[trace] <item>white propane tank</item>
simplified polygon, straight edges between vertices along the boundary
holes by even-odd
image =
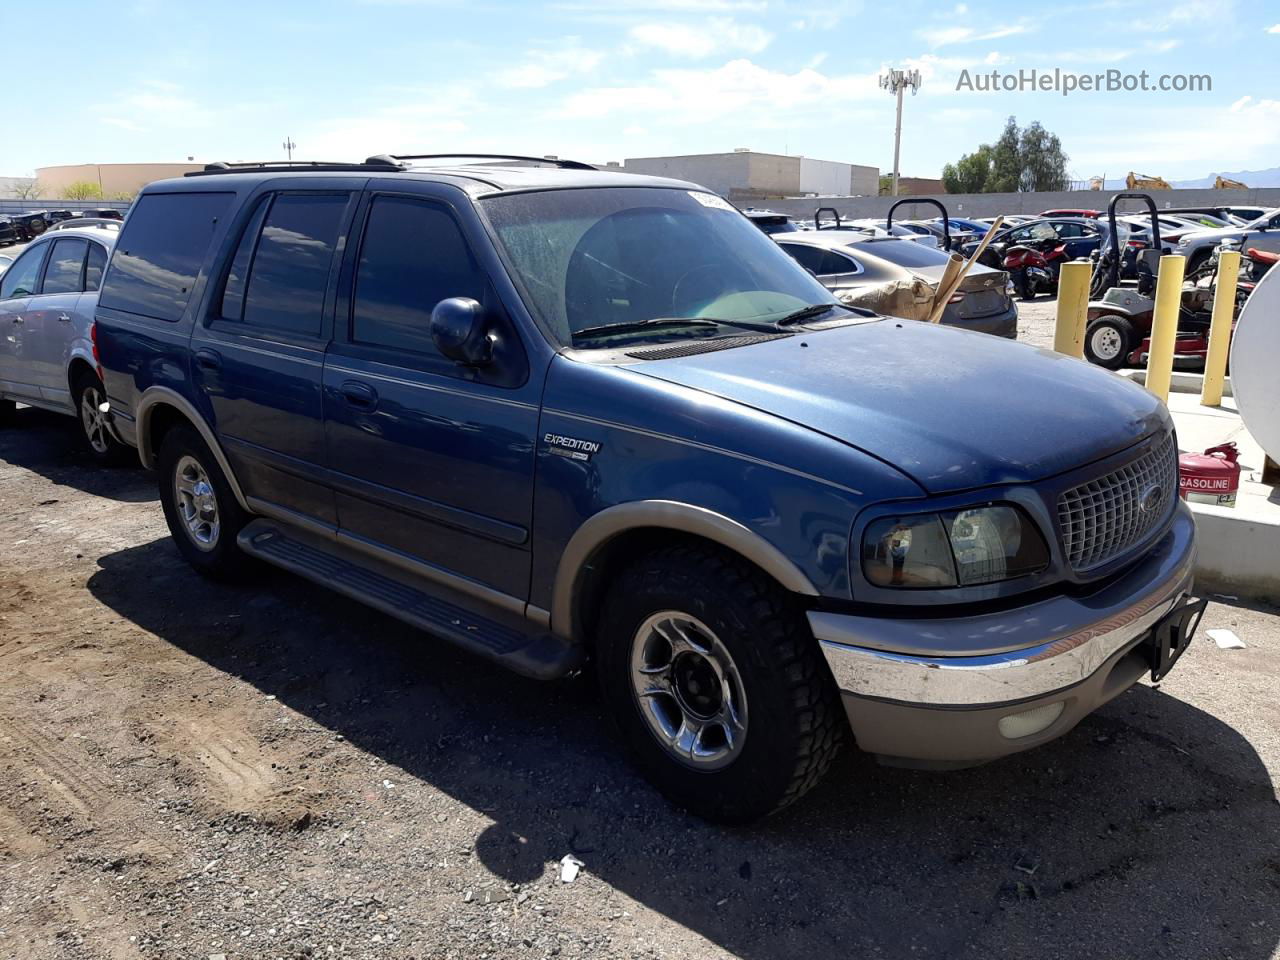
[[[1280,462],[1280,266],[1273,266],[1258,284],[1241,311],[1233,334],[1230,355],[1230,373],[1233,395],[1245,426],[1273,461]]]

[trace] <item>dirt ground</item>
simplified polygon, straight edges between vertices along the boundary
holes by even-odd
[[[20,409],[17,425],[0,433],[0,958],[484,958],[533,957],[718,958],[935,957],[1280,958],[1280,616],[1233,602],[1212,603],[1203,626],[1235,629],[1248,648],[1224,652],[1200,635],[1169,680],[1137,686],[1055,744],[982,768],[946,774],[890,769],[847,753],[823,785],[793,809],[753,829],[716,829],[669,806],[627,766],[587,679],[545,685],[508,675],[381,615],[280,572],[244,587],[212,585],[192,573],[169,543],[150,474],[137,469],[95,470],[77,450],[72,420]],[[560,883],[559,859],[572,853],[586,864],[575,883]]]

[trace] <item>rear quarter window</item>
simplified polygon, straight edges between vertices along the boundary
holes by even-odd
[[[99,301],[101,306],[172,322],[179,320],[185,309],[196,278],[208,252],[218,221],[228,211],[233,193],[214,193],[145,194],[135,204],[114,251]]]

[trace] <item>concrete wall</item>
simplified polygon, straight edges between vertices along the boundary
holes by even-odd
[[[0,216],[31,211],[58,210],[69,210],[77,212],[89,209],[114,209],[124,213],[129,209],[131,201],[73,201],[43,198],[31,200],[5,199],[0,197]]]
[[[853,192],[852,185],[851,167],[847,164],[801,157],[799,167],[799,193],[813,193],[827,195],[845,195]]]
[[[51,200],[60,197],[63,190],[75,182],[86,182],[99,184],[105,197],[122,194],[135,194],[145,185],[156,180],[182,176],[185,172],[202,169],[203,165],[194,163],[141,163],[137,164],[85,164],[43,167],[36,170],[36,178],[42,189],[42,200]]]
[[[873,197],[878,194],[880,171],[878,167],[861,165],[851,165],[851,181],[850,194]]]
[[[1047,209],[1062,208],[1090,208],[1104,210],[1113,192],[1085,191],[1063,192],[960,195],[945,195],[938,198],[954,217],[987,217],[1005,214],[1033,215]],[[1190,206],[1237,205],[1280,207],[1280,188],[1258,188],[1245,190],[1190,189],[1186,190],[1154,191],[1151,195],[1159,208]],[[822,199],[821,206],[834,206],[843,217],[884,217],[895,198],[868,196]],[[813,199],[770,200],[769,208],[796,217],[811,217],[817,205]],[[927,219],[937,216],[937,210],[928,204],[902,206],[895,215],[895,219]],[[1138,210],[1138,204],[1125,201],[1125,209]]]

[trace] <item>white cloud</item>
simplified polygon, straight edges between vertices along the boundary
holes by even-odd
[[[573,94],[565,101],[562,113],[576,119],[653,114],[652,121],[682,124],[700,123],[726,116],[750,115],[755,125],[769,124],[793,111],[810,108],[826,111],[837,105],[880,96],[876,74],[829,75],[807,68],[794,73],[770,70],[745,59],[736,59],[714,69],[671,69],[654,71],[649,81],[637,85],[588,88]]]
[[[917,34],[933,48],[949,45],[992,40],[1031,32],[1031,27],[1025,24],[1013,24],[984,31],[980,31],[971,27],[948,27],[920,30]]]
[[[121,95],[113,100],[95,105],[93,109],[103,123],[134,132],[174,129],[190,130],[214,126],[216,116],[215,112],[183,94],[180,86],[164,81],[155,80],[144,83],[137,91]]]
[[[1280,34],[1280,23],[1277,23],[1266,29],[1265,33],[1266,32],[1270,34]]]
[[[618,0],[607,5],[609,13],[639,13],[651,14],[655,12],[704,13],[763,12],[767,7],[767,0]],[[552,9],[573,13],[600,14],[604,5],[598,2],[571,0],[551,5]]]
[[[831,30],[842,21],[862,13],[864,9],[864,0],[795,0],[787,3],[785,10],[789,13],[793,10],[801,15],[789,25],[794,29]]]
[[[722,52],[758,53],[767,47],[774,36],[759,26],[739,23],[729,18],[711,18],[701,23],[656,22],[636,25],[629,32],[630,40],[640,46],[660,49],[671,55],[698,59]]]
[[[577,37],[566,38],[557,48],[537,49],[529,51],[524,60],[514,66],[497,71],[494,77],[496,83],[503,87],[529,89],[545,87],[573,76],[590,72],[598,66],[604,56],[602,52],[581,47]]]
[[[443,143],[454,144],[457,135],[468,130],[467,117],[475,114],[480,105],[471,89],[464,87],[442,87],[425,89],[404,89],[380,92],[376,100],[384,104],[394,99],[398,105],[373,107],[351,116],[338,117],[317,127],[302,130],[295,136],[301,155],[334,160],[359,160],[374,154],[385,153],[400,154],[429,152]]]

